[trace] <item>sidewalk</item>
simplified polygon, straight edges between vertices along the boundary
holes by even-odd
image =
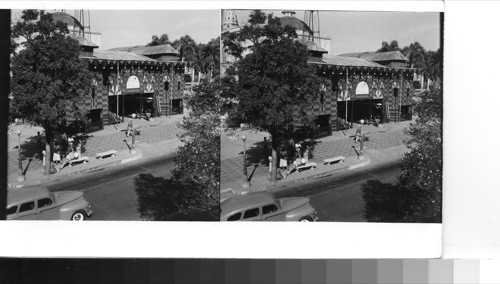
[[[295,172],[284,179],[276,182],[269,182],[269,166],[253,158],[258,155],[265,133],[258,133],[246,131],[238,131],[235,136],[246,134],[247,138],[247,160],[252,161],[248,165],[247,169],[250,179],[251,187],[247,189],[242,189],[243,177],[242,153],[243,145],[242,140],[224,135],[222,139],[221,168],[221,199],[227,198],[232,194],[239,194],[252,191],[269,190],[274,187],[279,187],[307,179],[330,175],[337,172],[347,171],[373,163],[377,163],[382,160],[400,158],[406,150],[403,141],[406,137],[402,130],[410,124],[407,120],[406,122],[385,124],[381,127],[363,125],[363,133],[371,137],[364,144],[364,160],[358,159],[359,143],[353,143],[357,125],[345,132],[339,131],[330,136],[316,140],[309,162],[317,162],[317,169],[304,171],[299,173]],[[331,158],[337,156],[346,156],[344,163],[326,166],[322,164],[324,159]]]
[[[182,120],[182,115],[168,117],[161,117],[151,121],[134,119],[134,128],[140,127],[141,133],[136,136],[136,147],[134,153],[130,153],[131,137],[125,137],[125,130],[130,119],[126,118],[124,123],[105,126],[103,130],[87,134],[77,136],[82,142],[82,156],[89,156],[89,163],[73,165],[73,167],[67,166],[58,173],[45,177],[41,156],[36,147],[36,132],[44,129],[22,125],[9,127],[8,170],[8,179],[9,189],[22,187],[28,185],[39,184],[49,180],[57,180],[73,175],[80,174],[115,165],[127,163],[143,158],[147,158],[174,153],[180,144],[175,135],[181,131],[175,123]],[[25,172],[26,182],[17,182],[18,173],[18,138],[15,133],[16,129],[21,129],[23,138],[21,149],[23,169]],[[116,156],[103,159],[96,159],[94,154],[109,150],[117,150]]]

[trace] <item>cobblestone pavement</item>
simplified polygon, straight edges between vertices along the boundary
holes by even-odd
[[[332,141],[319,141],[315,144],[312,153],[312,157],[308,160],[315,162],[322,162],[323,159],[330,158],[337,156],[343,156],[348,157],[353,156],[357,156],[357,153],[353,147],[359,148],[359,143],[354,143],[353,137],[346,137]],[[398,129],[391,131],[379,131],[375,133],[366,132],[369,136],[369,141],[364,142],[364,147],[375,149],[389,148],[403,144],[404,139],[409,138],[404,134],[402,129]],[[237,181],[242,179],[243,165],[242,156],[241,154],[237,157],[230,158],[221,160],[221,189],[226,184]],[[255,168],[255,164],[247,163],[248,176],[251,176],[253,171],[253,177],[269,175],[269,169],[268,164],[259,163]]]
[[[92,157],[97,153],[112,150],[120,151],[129,149],[127,144],[131,143],[132,138],[125,136],[126,123],[121,123],[114,131],[110,131],[110,126],[104,131],[94,134],[90,133],[86,135],[80,136],[82,143],[82,155]],[[167,123],[159,123],[142,126],[140,135],[136,135],[136,141],[144,143],[154,143],[175,138],[177,134],[181,131],[176,125],[175,121],[172,120]],[[25,139],[21,147],[23,169],[28,167],[29,172],[43,168],[41,152],[36,147],[36,136]],[[9,174],[19,171],[18,161],[19,153],[17,148],[10,144],[8,154],[8,170]],[[128,141],[126,144],[124,140]]]

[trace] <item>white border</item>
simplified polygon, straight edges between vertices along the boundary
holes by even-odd
[[[381,224],[359,223],[318,223],[312,224],[290,223],[236,223],[124,222],[102,222],[75,223],[66,222],[1,222],[0,227],[0,256],[63,257],[137,257],[234,258],[410,258],[436,258],[441,256],[441,246],[442,226],[438,224]],[[380,2],[374,1],[338,2],[304,1],[299,2],[271,1],[236,2],[224,1],[165,2],[151,1],[132,2],[104,1],[95,2],[87,1],[28,1],[26,2],[0,2],[0,8],[75,9],[81,8],[96,9],[187,9],[219,9],[223,8],[244,9],[258,8],[265,10],[282,9],[284,8],[302,10],[306,9],[368,11],[427,11],[440,12],[444,10],[444,3],[435,1],[388,1]]]

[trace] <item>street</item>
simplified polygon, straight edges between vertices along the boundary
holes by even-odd
[[[361,187],[367,180],[376,179],[383,183],[390,183],[395,184],[398,176],[400,175],[401,171],[397,162],[385,164],[371,165],[360,169],[347,172],[341,176],[329,176],[307,181],[290,187],[274,194],[278,197],[305,196],[310,197],[312,206],[318,210],[319,221],[354,222],[365,222],[363,215],[364,204]]]
[[[171,155],[143,162],[139,162],[100,170],[89,174],[83,177],[69,180],[49,183],[46,184],[51,191],[75,190],[84,191],[84,197],[92,204],[93,216],[88,220],[128,221],[137,221],[141,220],[139,214],[136,210],[136,196],[133,178],[142,173],[149,173],[156,177],[160,177],[167,178],[171,176],[170,172],[174,167],[173,156]]]

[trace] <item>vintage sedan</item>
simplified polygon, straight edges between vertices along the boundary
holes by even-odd
[[[311,206],[309,198],[305,197],[275,198],[274,194],[262,192],[256,192],[229,198],[221,202],[221,210],[220,221],[293,221],[310,222],[318,220],[316,209]]]
[[[71,191],[51,192],[48,188],[40,186],[31,186],[17,190],[8,192],[7,197],[7,220],[66,220],[81,221],[92,216],[91,204],[85,200],[81,191]]]

